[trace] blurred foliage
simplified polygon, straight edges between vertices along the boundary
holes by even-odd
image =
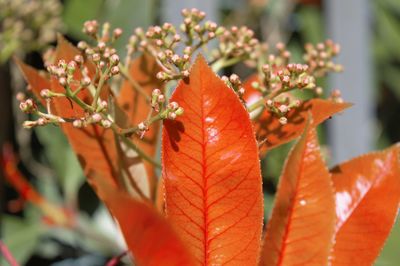
[[[114,28],[118,27],[122,29],[124,33],[115,45],[115,47],[122,58],[125,54],[125,48],[124,46],[128,41],[130,35],[135,27],[147,27],[155,22],[156,15],[155,0],[142,1],[140,0],[89,0],[85,1],[77,0],[68,0],[65,4],[63,19],[68,29],[68,33],[73,37],[77,39],[86,39],[88,36],[82,33],[82,26],[84,22],[91,19],[95,19],[102,23],[108,21]]]
[[[294,60],[300,60],[304,44],[308,42],[314,43],[321,42],[326,38],[324,28],[323,12],[318,4],[309,5],[297,4],[288,0],[270,0],[268,1],[249,1],[252,5],[245,1],[222,1],[222,20],[225,25],[237,24],[246,25],[254,29],[259,38],[275,43],[279,40],[286,42]],[[378,146],[385,147],[390,143],[400,140],[400,124],[398,120],[400,109],[400,6],[399,0],[379,0],[371,2],[374,19],[374,30],[373,49],[375,62],[376,92],[379,103],[378,111],[380,132]],[[102,253],[116,243],[102,243],[96,244],[78,237],[67,230],[60,229],[48,231],[37,215],[32,215],[36,210],[29,205],[20,216],[5,215],[2,220],[4,241],[18,260],[23,264],[35,253],[37,257],[53,258],[53,262],[58,261],[58,265],[103,265],[106,259]],[[37,188],[51,200],[82,211],[80,219],[86,228],[95,228],[90,233],[95,234],[99,231],[107,232],[104,225],[95,223],[100,211],[93,192],[88,188],[79,164],[66,139],[59,128],[47,126],[35,128],[35,136],[40,144],[35,151],[40,151],[37,157],[40,163],[51,170],[51,177],[37,177]],[[122,28],[124,32],[116,47],[122,57],[126,51],[124,45],[135,27],[146,27],[156,22],[159,11],[156,0],[65,0],[63,10],[62,19],[68,37],[75,40],[86,39],[85,35],[81,32],[84,21],[95,18],[101,22],[109,21],[113,26]],[[282,167],[292,143],[288,143],[270,151],[262,161],[262,168],[264,180],[265,218],[269,217],[272,207],[275,190]],[[400,241],[400,222],[398,221],[376,265],[397,265],[400,260],[400,255],[397,251]],[[29,43],[23,38],[17,39],[14,30],[4,31],[3,25],[0,37],[1,58],[8,58],[16,48]],[[1,8],[7,0],[0,0],[0,22],[4,24],[4,19],[10,17],[9,9]],[[324,130],[319,131],[322,143],[326,143]],[[24,22],[23,26],[32,25],[37,31],[37,23]],[[234,72],[249,73],[239,67]],[[320,85],[325,86],[326,80],[318,80]],[[107,234],[115,237],[115,232],[111,231]],[[6,264],[0,258],[0,265]],[[64,256],[58,256],[63,253],[69,253]],[[4,49],[6,43],[9,47]],[[21,0],[12,2],[24,2]],[[30,47],[27,51],[34,49]]]
[[[0,0],[0,63],[6,62],[13,53],[24,54],[33,51],[39,51],[49,45],[56,37],[56,33],[61,31],[63,25],[60,16],[62,9],[61,3],[57,0]]]

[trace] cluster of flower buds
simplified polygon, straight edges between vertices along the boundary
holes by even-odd
[[[38,51],[44,48],[56,39],[56,33],[63,28],[63,23],[61,18],[62,10],[62,3],[58,0],[0,0],[0,62],[4,62],[16,52],[21,53],[26,53],[34,50]]]
[[[279,117],[279,122],[283,125],[287,124],[287,113],[291,111],[293,108],[297,108],[301,105],[301,101],[290,94],[286,93],[284,93],[273,99],[269,99],[266,101],[266,105],[269,111],[270,111]]]
[[[180,26],[180,30],[185,33],[187,39],[185,42],[186,45],[192,45],[195,41],[199,41],[199,43],[207,43],[223,33],[225,29],[223,27],[219,27],[216,23],[211,21],[207,21],[203,24],[201,24],[204,20],[206,15],[205,12],[199,10],[195,8],[191,9],[183,9],[181,13],[183,17],[183,22]]]
[[[258,39],[254,38],[254,32],[245,26],[239,27],[234,26],[229,29],[221,29],[221,33],[219,35],[219,44],[218,49],[214,50],[213,53],[214,60],[217,60],[221,58],[235,58],[243,60],[257,60],[259,50],[260,46]]]
[[[165,98],[165,97],[160,90],[156,88],[152,91],[151,104],[152,108],[157,112],[161,112],[159,111],[162,110],[163,107],[166,99]]]
[[[180,26],[180,33],[171,23],[165,23],[161,26],[155,26],[149,27],[146,32],[140,28],[135,29],[134,33],[131,37],[127,47],[128,53],[125,63],[127,66],[134,51],[145,51],[153,55],[156,59],[162,70],[157,74],[157,78],[163,81],[173,80],[188,77],[189,73],[190,61],[192,55],[195,51],[208,43],[224,32],[224,28],[218,26],[215,22],[209,21],[204,21],[205,13],[194,8],[195,9],[186,9],[182,10],[183,22]],[[183,53],[178,52],[177,48],[183,46]]]
[[[279,90],[283,92],[291,90],[296,88],[301,89],[313,89],[315,86],[315,78],[307,72],[309,66],[302,64],[294,64],[290,63],[285,66],[281,66],[279,67],[275,65],[266,64],[262,66],[263,81],[262,84],[254,83],[253,87],[261,91],[271,92],[274,91]]]
[[[66,121],[62,118],[51,114],[45,113],[40,112],[37,105],[34,101],[34,100],[29,98],[25,100],[25,95],[19,94],[18,93],[16,98],[17,98],[20,102],[19,108],[25,113],[30,114],[34,114],[40,117],[37,120],[33,121],[28,120],[23,123],[23,127],[26,128],[30,128],[38,126],[43,126],[51,123],[56,124],[61,123],[65,123]]]
[[[173,120],[177,118],[176,117],[181,115],[184,113],[184,109],[176,102],[170,102],[166,107],[166,108],[162,115],[164,117],[167,119]]]
[[[86,117],[76,119],[72,121],[72,125],[77,128],[81,128],[89,126],[87,125],[95,124],[99,125],[105,128],[109,128],[112,126],[112,122],[108,119],[104,118],[103,117],[100,112],[95,112],[95,113],[88,115],[84,116]],[[104,100],[101,105],[105,105],[107,104]],[[103,107],[104,109],[107,107]]]
[[[308,72],[313,74],[317,77],[323,76],[329,72],[339,72],[343,70],[342,65],[336,64],[332,61],[335,56],[340,52],[340,45],[336,44],[331,40],[327,40],[323,43],[318,43],[317,45],[309,44],[305,45],[306,54],[304,55],[304,59],[309,67]]]
[[[55,64],[47,64],[47,70],[51,75],[56,77],[60,85],[68,90],[85,88],[89,86],[92,82],[88,74],[88,70],[86,66],[84,66],[84,58],[80,55],[76,55],[73,60],[67,63],[65,60],[60,60]],[[41,92],[41,96],[44,98],[50,98],[57,95],[55,93],[47,90]]]
[[[96,41],[96,45],[92,46],[86,42],[82,41],[78,43],[78,48],[83,52],[85,56],[91,59],[96,65],[101,72],[106,68],[109,75],[106,75],[105,79],[108,79],[112,76],[119,74],[120,70],[119,65],[120,60],[115,48],[112,48],[112,44],[122,35],[122,29],[118,28],[113,30],[112,35],[110,32],[110,23],[103,23],[101,30],[101,34],[99,34],[99,26],[97,21],[92,20],[90,21],[86,21],[83,28],[83,32],[94,39]]]
[[[21,101],[19,106],[20,110],[27,114],[34,113],[37,111],[37,106],[33,99],[26,99]]]
[[[232,88],[239,97],[242,101],[243,100],[242,98],[243,94],[244,96],[245,90],[240,79],[238,75],[234,74],[231,74],[229,78],[226,76],[222,76],[221,78],[228,86]]]

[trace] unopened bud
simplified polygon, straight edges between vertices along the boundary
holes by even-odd
[[[72,123],[73,127],[80,128],[84,125],[83,124],[82,120],[76,119],[78,120],[74,120]]]
[[[79,65],[83,64],[84,61],[82,56],[81,55],[77,55],[74,57],[74,61]]]
[[[175,112],[172,112],[168,113],[168,119],[174,120],[175,118],[176,120],[177,114]]]
[[[152,92],[152,96],[157,96],[161,94],[161,90],[160,90],[157,88],[155,88]]]
[[[185,70],[180,73],[185,77],[189,77],[190,74],[188,70]]]
[[[118,66],[113,66],[111,69],[111,74],[114,75],[115,75],[119,74],[120,70]]]
[[[91,116],[93,123],[97,123],[101,121],[102,120],[102,116],[98,113],[95,113]]]
[[[142,122],[138,124],[138,129],[141,131],[146,131],[147,127],[144,123],[145,122]]]
[[[232,74],[229,79],[232,84],[237,84],[239,82],[239,78],[238,75],[234,74]]]
[[[49,98],[51,97],[51,93],[49,89],[44,89],[40,91],[40,96],[45,99]]]
[[[280,112],[282,113],[286,113],[288,110],[288,106],[283,104],[278,107]]]
[[[174,112],[177,116],[179,116],[183,114],[184,113],[184,109],[182,107],[178,107]]]
[[[175,111],[179,106],[177,102],[170,102],[168,105],[168,109]]]
[[[106,120],[101,120],[101,126],[105,128],[110,128],[112,123],[110,122],[112,121]]]
[[[101,58],[100,54],[96,53],[92,55],[92,58],[94,62],[98,62],[102,59]]]
[[[87,87],[85,86],[89,86],[91,83],[91,79],[87,76],[85,77],[81,80],[81,85]]]
[[[80,50],[85,50],[88,46],[86,42],[82,41],[80,41],[77,46]]]
[[[115,28],[113,32],[113,35],[115,39],[119,38],[123,33],[123,30],[120,28]]]
[[[64,77],[60,77],[59,80],[58,79],[60,85],[64,87],[67,85],[67,79]]]
[[[41,119],[40,117],[37,121],[37,125],[42,126],[46,124],[46,120],[45,119],[41,117]]]
[[[281,125],[286,125],[287,123],[287,118],[285,117],[281,117],[280,116],[279,121]]]

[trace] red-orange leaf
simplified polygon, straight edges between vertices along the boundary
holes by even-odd
[[[351,160],[336,167],[331,170],[336,199],[336,213],[337,217],[336,228],[336,241],[331,255],[332,265],[372,265],[379,253],[394,223],[398,211],[400,196],[400,179],[399,146],[394,146],[384,151],[367,154]]]
[[[163,130],[162,150],[163,174],[165,185],[167,215],[195,256],[199,265],[255,265],[258,260],[262,223],[262,194],[260,170],[257,147],[249,116],[234,92],[223,83],[212,71],[201,55],[196,61],[187,80],[181,81],[171,99],[183,107],[186,112],[175,121],[166,121]]]
[[[151,109],[150,103],[149,102],[144,95],[138,92],[137,88],[134,88],[130,82],[127,79],[122,85],[118,99],[117,98],[119,106],[124,110],[128,117],[128,121],[133,125],[136,125],[146,120]],[[130,69],[130,75],[141,88],[149,99],[153,88],[161,88],[162,84],[156,77],[156,75],[159,69],[153,57],[149,55],[145,54],[132,61]],[[140,149],[151,157],[154,157],[156,153],[156,146],[159,134],[160,124],[158,121],[150,126],[143,139],[138,138],[135,134],[133,138],[135,142]],[[154,167],[151,163],[144,161],[150,185],[150,191],[154,191],[156,180],[154,169]]]
[[[267,226],[266,236],[263,249],[262,264],[270,266],[277,265],[327,265],[329,252],[332,246],[335,217],[334,197],[329,173],[325,166],[321,156],[315,129],[306,125],[305,132],[292,150],[286,162],[280,181],[271,218]]]
[[[193,259],[186,247],[168,222],[151,206],[134,199],[127,194],[114,188],[96,176],[94,180],[98,189],[98,193],[105,202],[108,208],[118,222],[127,244],[134,257],[135,265],[156,266],[163,265],[170,266],[193,265]]]
[[[301,135],[301,133],[304,129],[307,122],[308,113],[311,112],[313,119],[313,127],[321,123],[335,114],[351,106],[349,103],[337,103],[329,100],[317,99],[312,99],[302,103],[300,106],[289,111],[286,116],[288,120],[287,125],[281,125],[277,116],[266,110],[262,111],[255,123],[256,134],[259,141],[266,141],[260,148],[261,155],[265,153],[267,150],[285,143]],[[251,83],[257,80],[257,76],[252,76],[244,85],[246,92],[244,96],[245,100],[250,104],[261,97],[261,93],[251,87]]]

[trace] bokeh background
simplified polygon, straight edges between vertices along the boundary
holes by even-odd
[[[43,68],[40,54],[46,47],[55,43],[56,32],[61,32],[73,43],[86,38],[81,31],[83,22],[90,19],[96,19],[102,22],[109,21],[113,27],[121,27],[125,33],[116,46],[123,57],[125,43],[135,27],[143,27],[168,21],[176,25],[180,23],[180,9],[196,7],[206,12],[209,19],[224,25],[246,25],[255,31],[258,37],[273,46],[279,41],[286,43],[295,61],[301,61],[302,50],[305,43],[317,43],[329,38],[341,45],[341,54],[336,61],[344,65],[344,73],[334,74],[321,82],[327,91],[337,88],[341,90],[345,101],[354,102],[354,107],[333,119],[321,128],[320,137],[331,165],[374,149],[381,149],[400,140],[400,0],[200,0],[63,0],[0,0],[0,146],[10,142],[18,151],[20,158],[20,169],[37,189],[53,202],[75,206],[81,212],[85,225],[94,229],[88,234],[53,228],[46,226],[36,208],[22,201],[16,192],[5,181],[0,170],[0,235],[20,262],[27,265],[102,265],[120,249],[121,242],[115,240],[112,222],[92,191],[86,183],[77,161],[66,140],[57,127],[36,128],[32,131],[22,130],[21,124],[25,117],[18,109],[15,94],[25,89],[25,85],[10,57],[15,54],[37,68]],[[263,170],[266,218],[270,212],[276,186],[282,165],[291,143],[270,152],[262,162]],[[400,265],[400,226],[398,222],[375,265]],[[249,73],[239,66],[230,70],[245,78]],[[1,258],[0,265],[7,265]]]

